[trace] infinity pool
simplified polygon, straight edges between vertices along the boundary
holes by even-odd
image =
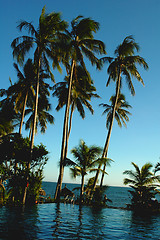
[[[19,240],[39,239],[43,240],[54,239],[99,239],[97,240],[105,239],[124,239],[128,240],[139,239],[153,239],[157,240],[160,239],[160,232],[159,228],[160,220],[160,215],[144,216],[138,216],[129,211],[118,209],[100,208],[96,208],[84,206],[81,209],[78,205],[62,204],[58,205],[56,204],[53,203],[49,204],[38,205],[30,208],[29,207],[23,208],[10,208],[4,207],[0,208],[0,240],[14,239]]]

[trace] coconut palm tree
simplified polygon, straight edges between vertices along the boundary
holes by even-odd
[[[40,69],[43,67],[49,73],[52,80],[54,80],[54,77],[50,69],[49,63],[47,59],[48,58],[53,60],[54,58],[54,66],[59,66],[58,61],[54,52],[53,53],[54,47],[54,43],[56,42],[57,34],[59,31],[63,31],[66,27],[67,26],[66,22],[62,21],[59,13],[52,12],[51,14],[46,14],[45,11],[45,7],[44,7],[40,16],[39,20],[39,24],[37,30],[35,28],[32,23],[25,21],[21,21],[17,28],[20,30],[24,29],[28,30],[29,36],[22,36],[15,39],[13,41],[11,45],[13,49],[13,55],[17,60],[19,63],[23,63],[25,55],[29,52],[29,50],[35,46],[36,44],[36,48],[34,52],[34,61],[36,68],[36,75],[37,73],[36,82],[36,98],[34,120],[32,135],[31,142],[31,152],[32,152],[34,141],[34,137],[36,125],[36,121],[38,105],[39,87],[39,81]],[[52,44],[52,48],[51,50],[51,46]]]
[[[160,178],[160,177],[154,175],[154,174],[151,170],[153,166],[151,163],[147,163],[143,165],[141,169],[138,166],[138,165],[133,162],[132,161],[133,168],[134,166],[135,171],[131,170],[127,170],[122,173],[129,176],[129,178],[124,178],[124,184],[129,186],[135,190],[130,192],[132,195],[132,204],[134,204],[136,206],[143,206],[141,205],[147,206],[149,202],[150,202],[152,197],[154,197],[156,193],[155,190],[158,185],[154,183],[159,182]]]
[[[133,85],[132,78],[134,78],[144,85],[143,79],[142,78],[137,68],[137,66],[142,66],[146,71],[148,68],[148,66],[146,62],[143,58],[138,55],[135,55],[135,51],[139,51],[139,46],[135,41],[133,37],[134,36],[127,36],[123,41],[116,49],[114,53],[115,53],[115,58],[110,58],[106,57],[102,58],[102,60],[105,64],[105,62],[109,62],[110,64],[108,68],[108,72],[109,76],[106,87],[110,84],[111,80],[115,82],[116,82],[116,90],[114,106],[112,113],[111,124],[112,125],[114,120],[118,98],[120,93],[120,89],[122,82],[123,78],[125,78],[127,84],[129,89],[130,90],[132,95],[135,95],[135,90]],[[107,151],[109,143],[109,141],[108,141],[105,146],[106,151]]]
[[[74,71],[71,94],[70,111],[69,121],[68,132],[66,139],[66,153],[65,158],[67,154],[69,135],[70,135],[72,122],[73,112],[77,109],[79,113],[83,120],[85,117],[85,111],[84,107],[86,107],[93,115],[94,111],[90,103],[92,97],[93,98],[99,98],[99,94],[96,94],[96,89],[93,84],[93,81],[88,79],[88,75],[80,65],[74,69]],[[69,77],[65,77],[64,82],[60,82],[56,84],[53,88],[54,89],[53,96],[57,96],[58,98],[58,104],[56,108],[57,112],[58,111],[64,106],[65,106],[67,99],[67,95],[68,87]]]
[[[39,101],[39,105],[37,113],[37,117],[36,132],[39,125],[41,133],[45,133],[45,132],[47,128],[47,123],[54,124],[54,117],[48,112],[51,110],[51,106],[47,98],[46,97],[44,102],[44,98],[40,98]],[[25,116],[30,115],[28,119],[25,124],[25,130],[30,129],[30,133],[29,138],[30,140],[32,130],[33,128],[34,110],[34,102],[31,104],[33,104],[32,107],[28,108],[30,107],[27,108]]]
[[[38,105],[39,89],[39,80],[40,70],[42,67],[49,73],[52,80],[54,80],[54,77],[50,69],[48,58],[54,60],[54,67],[59,67],[59,63],[57,55],[56,44],[57,37],[58,33],[64,30],[67,26],[66,22],[62,21],[59,13],[54,12],[50,14],[45,14],[45,7],[44,7],[40,16],[39,20],[39,24],[37,30],[35,28],[32,23],[25,21],[21,21],[17,28],[20,30],[24,29],[28,30],[29,36],[22,36],[14,39],[11,45],[13,49],[13,55],[17,60],[18,62],[22,63],[26,54],[29,50],[35,46],[36,48],[34,52],[34,61],[36,68],[36,75],[37,73],[36,82],[36,96],[35,101],[34,118],[32,134],[31,139],[31,157],[32,159],[32,154],[34,142],[35,131],[36,127],[36,122]],[[27,188],[26,186],[25,194],[26,195]],[[25,202],[25,196],[23,202]]]
[[[66,30],[66,38],[64,39],[66,44],[65,47],[66,53],[63,59],[63,61],[69,74],[69,78],[67,98],[65,113],[64,120],[63,131],[62,142],[61,153],[60,164],[60,168],[58,180],[55,195],[55,199],[59,199],[64,171],[64,167],[66,144],[67,133],[68,131],[69,112],[71,97],[71,93],[74,70],[77,64],[79,64],[83,67],[88,74],[84,60],[84,56],[89,59],[92,65],[96,65],[100,69],[100,63],[98,59],[95,55],[97,53],[101,54],[105,52],[105,47],[103,42],[95,39],[93,33],[96,33],[99,28],[99,23],[89,18],[84,18],[81,16],[77,16],[71,23],[71,30]]]
[[[128,111],[126,109],[132,108],[125,99],[125,97],[124,95],[120,93],[118,99],[116,107],[115,118],[117,122],[119,127],[122,127],[123,124],[126,128],[127,127],[126,122],[129,122],[129,117],[127,116],[132,114]],[[106,126],[107,130],[108,128],[108,133],[106,141],[107,143],[110,139],[113,125],[109,124],[111,123],[112,114],[114,106],[115,98],[115,96],[111,96],[110,100],[109,100],[111,103],[111,105],[101,103],[100,106],[103,106],[105,109],[103,113],[103,115],[107,113]],[[102,173],[101,181],[100,186],[104,185],[103,184],[104,174]],[[103,157],[107,157],[107,152],[103,152],[102,158]],[[106,165],[105,163],[104,166],[103,170],[105,171]]]
[[[1,137],[8,134],[13,132],[14,128],[11,113],[8,117],[8,110],[7,108],[7,113],[3,112],[5,111],[0,110],[0,137]]]
[[[13,103],[12,103],[10,98],[5,98],[7,99],[3,99],[0,103],[0,137],[11,133],[13,132],[15,127],[19,124],[20,116],[15,112]],[[5,92],[7,92],[6,89]]]
[[[73,148],[71,151],[75,159],[75,162],[70,160],[69,159],[68,165],[72,166],[74,167],[70,168],[72,175],[72,177],[76,178],[77,176],[81,176],[81,185],[80,198],[80,202],[81,202],[84,191],[84,180],[86,174],[87,176],[88,172],[91,172],[95,170],[96,169],[94,169],[97,163],[98,164],[100,160],[99,159],[100,153],[101,155],[102,150],[101,148],[96,146],[90,146],[89,148],[83,140],[81,140],[78,147]]]
[[[116,89],[115,100],[113,109],[110,124],[112,129],[113,122],[115,117],[117,101],[120,93],[120,89],[122,84],[122,80],[125,79],[127,83],[128,87],[131,92],[132,95],[135,95],[135,90],[133,85],[132,78],[134,78],[144,85],[143,79],[142,78],[137,68],[137,66],[142,66],[146,71],[148,68],[148,66],[145,60],[140,56],[135,54],[136,50],[138,52],[140,48],[133,37],[134,36],[127,36],[123,41],[116,49],[114,53],[115,53],[115,57],[114,58],[110,57],[105,57],[100,60],[104,63],[110,63],[110,64],[107,71],[108,71],[109,77],[106,86],[108,86],[112,80],[116,83]],[[105,144],[104,148],[104,152],[107,152],[108,150],[109,143],[109,139],[108,139]],[[95,178],[95,181],[96,181],[99,178]],[[96,182],[95,182],[94,186],[95,188],[96,183]]]
[[[35,71],[34,66],[31,59],[28,59],[23,68],[23,74],[20,70],[17,64],[15,62],[14,64],[14,68],[15,68],[17,72],[18,82],[17,82],[8,88],[7,93],[8,97],[11,97],[12,101],[13,103],[14,101],[14,107],[16,112],[20,112],[21,114],[21,119],[19,129],[19,134],[21,134],[23,122],[24,120],[25,112],[28,96],[36,95],[35,94],[34,88],[35,76]]]

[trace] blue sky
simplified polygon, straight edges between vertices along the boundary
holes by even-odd
[[[1,13],[0,17],[1,33],[1,42],[0,46],[1,60],[1,73],[0,88],[7,88],[9,85],[9,76],[14,83],[17,79],[13,64],[12,50],[10,46],[12,41],[20,34],[16,28],[18,20],[32,21],[36,27],[44,4],[46,7],[46,12],[49,13],[53,11],[62,13],[62,18],[69,22],[78,15],[82,15],[85,17],[90,17],[100,23],[100,29],[94,37],[101,40],[106,44],[107,56],[112,56],[117,45],[121,43],[126,36],[133,35],[139,44],[141,49],[139,54],[144,57],[149,66],[149,71],[139,70],[145,83],[145,88],[133,79],[136,95],[132,97],[124,82],[122,90],[126,97],[126,99],[132,107],[130,121],[127,125],[127,129],[118,127],[116,121],[114,124],[109,149],[108,157],[112,158],[114,162],[111,167],[106,170],[110,174],[105,177],[105,184],[119,186],[123,186],[123,171],[131,168],[131,161],[135,162],[140,166],[147,162],[158,163],[160,155],[160,103],[159,99],[160,83],[160,76],[159,72],[160,64],[159,56],[160,52],[159,38],[160,39],[160,0],[98,0],[83,0],[79,1],[67,0],[55,1],[47,0],[43,1],[35,0],[6,0],[1,3]],[[105,116],[102,116],[103,109],[98,106],[101,103],[108,103],[109,99],[115,92],[115,87],[114,82],[106,89],[107,73],[107,64],[102,71],[98,71],[89,65],[88,68],[94,81],[98,93],[102,99],[92,101],[92,105],[95,111],[93,117],[86,109],[86,117],[83,121],[77,112],[74,113],[72,130],[69,145],[69,150],[77,145],[82,138],[89,146],[94,144],[103,147],[106,139],[107,131],[105,125]],[[56,181],[58,174],[58,162],[60,155],[63,119],[64,113],[63,108],[58,114],[55,110],[57,100],[51,97],[52,107],[52,113],[55,118],[55,124],[49,127],[44,135],[37,133],[35,140],[35,144],[42,142],[50,152],[49,159],[44,172],[45,180],[50,181]],[[65,169],[64,182],[75,182],[79,183],[80,179],[74,180],[70,178],[69,169]],[[56,82],[63,80],[65,72],[61,75],[55,72]],[[24,128],[22,133],[26,135]],[[24,36],[27,33],[23,32]],[[69,157],[72,157],[69,152]]]

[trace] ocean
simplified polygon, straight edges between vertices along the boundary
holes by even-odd
[[[112,200],[112,204],[110,201],[109,203],[107,202],[108,205],[116,207],[126,207],[126,204],[128,204],[131,202],[130,199],[130,193],[127,191],[131,188],[126,187],[122,187],[108,186],[108,187],[105,192],[105,193],[110,200]],[[42,182],[42,187],[45,191],[46,192],[46,196],[54,197],[55,190],[56,186],[56,183],[54,182]],[[63,189],[66,184],[66,187],[72,191],[74,188],[79,187],[80,187],[80,184],[64,183],[63,182],[62,187]],[[74,191],[75,195],[79,193],[76,191]]]
[[[80,239],[85,240],[89,239],[106,240],[104,239],[132,240],[136,239],[143,240],[149,239],[160,240],[160,234],[159,226],[160,222],[160,214],[144,215],[136,214],[131,211],[122,209],[104,208],[98,208],[87,206],[80,207],[74,204],[60,204],[50,203],[48,204],[39,204],[34,206],[18,208],[14,207],[10,208],[4,206],[0,208],[0,240],[8,240],[12,239],[21,240],[53,240],[51,239],[78,240]],[[124,207],[126,203],[129,203],[130,197],[127,188],[115,187],[109,187],[106,192],[107,193],[107,197],[111,199],[114,207]],[[43,188],[46,192],[47,196],[53,196],[55,189],[55,183],[51,183],[43,182]],[[67,187],[72,190],[75,186],[75,184],[67,184]]]

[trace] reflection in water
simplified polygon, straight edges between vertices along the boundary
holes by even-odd
[[[79,207],[78,205],[66,204],[54,204],[44,204],[29,208],[10,208],[4,207],[0,208],[0,240],[8,240],[12,239],[21,240],[49,240],[58,239],[62,240],[91,239],[105,240],[106,239],[125,239],[129,240],[138,239],[143,240],[150,239],[155,240],[160,239],[159,225],[160,219],[160,214],[154,215],[142,216],[134,214],[130,211],[126,211],[117,209],[97,208],[86,206]]]
[[[30,209],[26,207],[27,208],[21,207],[23,208],[18,207],[17,209],[16,207],[10,208],[4,207],[0,208],[0,239],[6,240],[13,239],[19,239],[23,240],[30,239],[37,239],[37,235],[38,229],[36,225],[38,216],[37,209],[36,205],[35,207],[31,208]]]
[[[151,214],[147,214],[143,213],[144,214],[134,213],[134,211],[131,215],[131,219],[130,232],[133,237],[136,237],[137,235],[141,236],[141,239],[159,239],[159,229],[158,225],[156,226],[157,219],[158,215]]]
[[[61,216],[60,205],[61,204],[57,203],[55,209],[55,219],[52,221],[56,224],[55,225],[51,227],[55,229],[54,230],[52,236],[55,237],[53,236],[58,237],[59,234],[58,233],[59,228],[61,221],[60,223]]]
[[[82,231],[82,207],[80,204],[79,208],[78,219],[79,224],[77,234],[77,239],[81,239],[80,238]]]
[[[93,207],[92,206],[90,215],[92,216],[90,222],[92,231],[92,235],[95,240],[97,234],[99,237],[99,239],[105,239],[104,229],[105,225],[106,223],[107,225],[107,220],[106,216],[104,220],[104,212],[102,207]],[[96,228],[96,232],[95,230]]]

